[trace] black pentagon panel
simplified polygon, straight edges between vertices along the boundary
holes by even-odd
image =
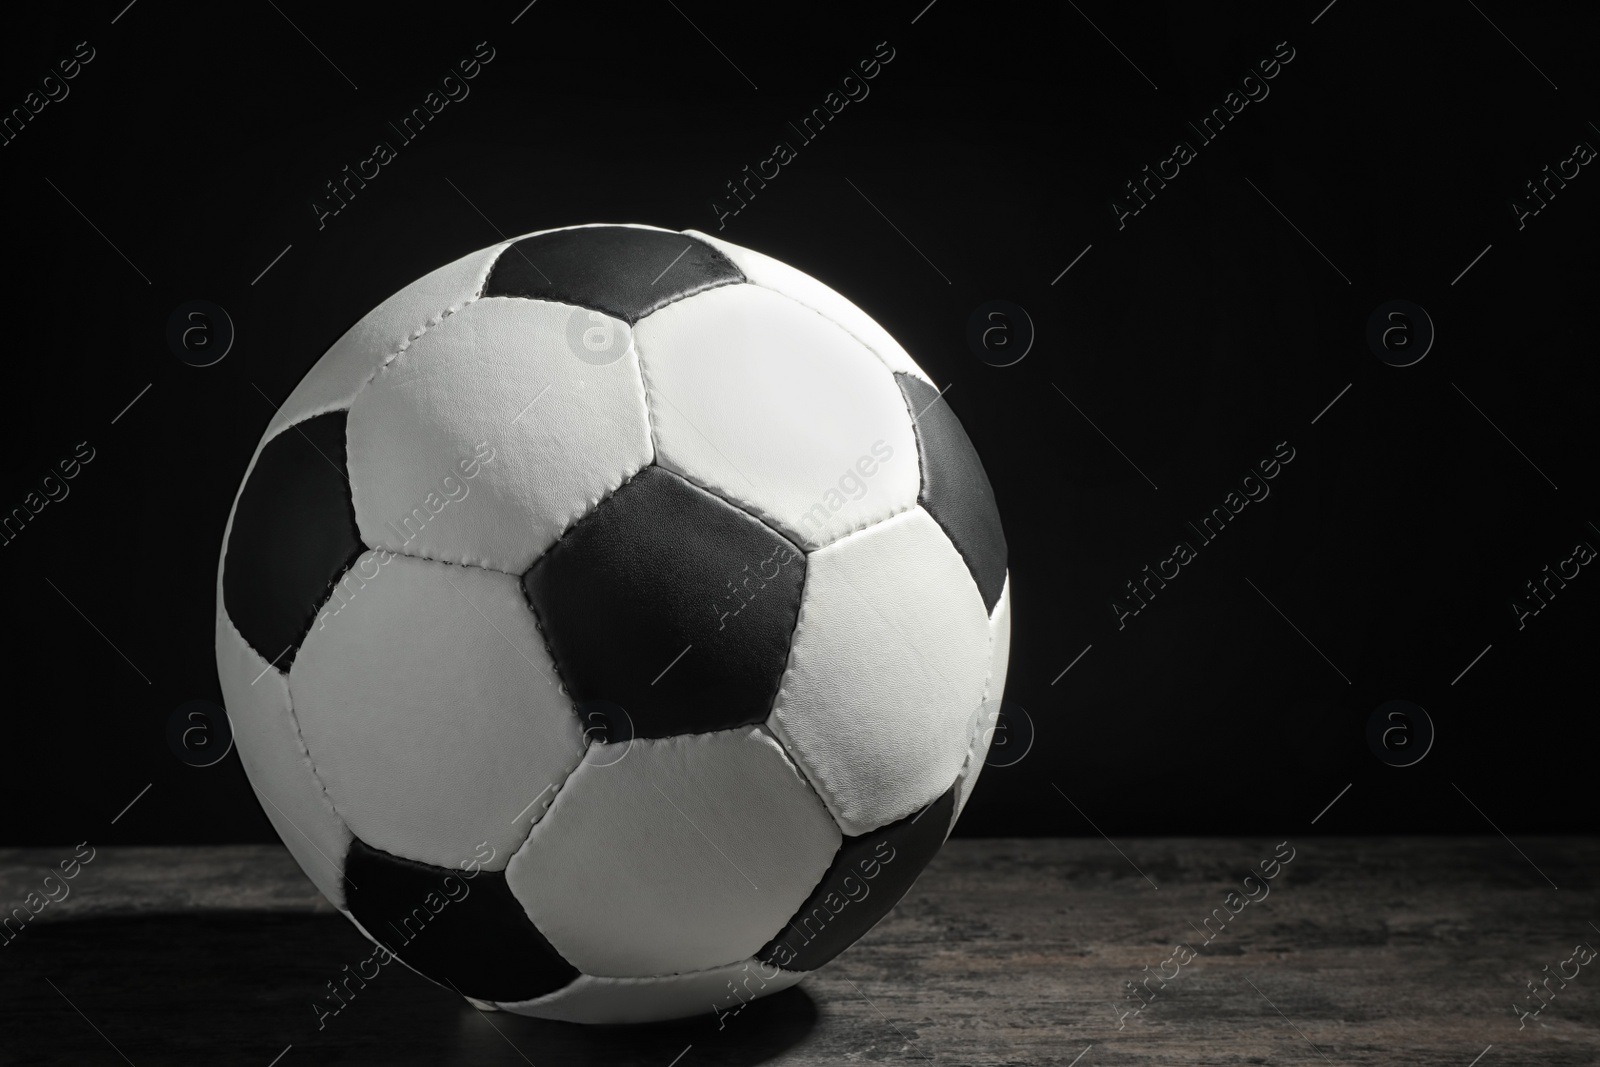
[[[506,1002],[526,1000],[550,993],[569,984],[580,973],[553,949],[509,889],[504,872],[453,870],[397,857],[355,839],[346,857],[344,884],[347,907],[364,929],[406,964],[442,985],[453,985],[461,994],[482,1000]]]
[[[944,843],[954,810],[956,789],[955,785],[920,812],[858,837],[846,837],[826,874],[787,926],[756,955],[758,960],[792,971],[809,971],[821,967],[855,942],[881,920],[904,895]]]
[[[914,420],[921,467],[920,505],[932,515],[951,540],[971,571],[987,610],[992,613],[1004,587],[1007,562],[1007,547],[993,490],[973,444],[950,407],[930,384],[911,374],[896,371],[895,376]]]
[[[223,598],[226,612],[253,650],[285,672],[334,585],[364,550],[356,524],[346,465],[346,411],[316,415],[285,429],[265,445],[239,496],[225,553],[223,571]]]
[[[632,736],[654,738],[732,728],[766,721],[783,675],[800,605],[805,559],[800,548],[745,512],[663,468],[648,465],[577,523],[523,575],[523,583],[564,686],[580,707],[613,704],[626,711]]]
[[[667,304],[711,288],[745,281],[744,275],[723,253],[698,239],[676,232],[617,226],[598,226],[561,230],[520,239],[502,253],[491,270],[482,295],[552,300],[597,310],[632,324]]]

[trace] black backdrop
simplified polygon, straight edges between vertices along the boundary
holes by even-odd
[[[551,0],[438,6],[116,3],[8,14],[1,105],[10,110],[86,40],[94,57],[0,148],[10,300],[3,508],[17,507],[56,460],[87,440],[95,458],[0,551],[11,617],[0,777],[6,843],[272,840],[235,755],[202,769],[175,758],[165,727],[186,700],[221,700],[211,651],[215,569],[222,528],[242,470],[274,407],[349,323],[419,274],[507,234],[588,221],[633,221],[716,232],[817,275],[875,315],[940,383],[986,459],[1010,540],[1015,625],[1005,733],[1013,764],[988,768],[958,832],[981,835],[1462,832],[1522,835],[1594,828],[1585,784],[1599,580],[1587,566],[1521,627],[1510,604],[1522,585],[1600,538],[1595,500],[1595,166],[1584,166],[1520,226],[1511,201],[1582,141],[1598,146],[1592,31],[1554,4],[1211,3],[1046,5],[950,1],[792,7],[667,2],[606,6]],[[483,41],[495,55],[457,100],[320,229],[312,202]],[[226,359],[205,369],[180,363],[165,338],[173,309],[196,298],[224,307],[237,331]],[[1391,698],[1424,707],[1437,735],[1420,763],[1390,767],[1368,746],[1368,716]],[[1021,363],[991,367],[968,347],[969,317],[992,298],[1024,307],[1037,335]],[[1394,298],[1425,308],[1437,336],[1421,363],[1388,366],[1367,342],[1368,316]],[[895,56],[811,145],[786,128],[882,41]],[[1284,440],[1296,457],[1211,545],[1185,532]],[[1111,601],[1182,538],[1198,556],[1121,628]],[[798,155],[718,232],[713,200],[784,138]],[[1293,53],[1211,144],[1189,129],[1263,59]],[[1136,215],[1122,184],[1161,165],[1181,138],[1196,154]],[[1427,332],[1413,309],[1390,345]]]

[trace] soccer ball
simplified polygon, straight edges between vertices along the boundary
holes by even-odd
[[[247,470],[225,532],[217,597],[217,662],[237,748],[265,812],[309,878],[376,946],[368,979],[393,958],[483,1007],[587,1023],[640,1022],[729,1009],[792,985],[852,944],[890,910],[947,837],[983,765],[1005,679],[1010,638],[1006,547],[989,479],[941,393],[885,330],[834,290],[779,261],[695,231],[598,224],[539,232],[472,253],[415,281],[362,318],[322,357],[272,418]]]

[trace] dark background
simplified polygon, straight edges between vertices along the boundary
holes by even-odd
[[[1013,589],[1010,739],[1036,733],[1022,761],[985,771],[958,834],[1490,833],[1529,834],[1594,830],[1588,775],[1598,577],[1590,566],[1520,632],[1508,600],[1583,539],[1597,546],[1594,339],[1596,166],[1590,165],[1519,231],[1508,201],[1582,139],[1598,147],[1593,22],[1574,22],[1572,5],[1307,3],[1066,4],[935,2],[768,8],[684,0],[613,7],[552,0],[485,5],[215,5],[117,2],[8,13],[0,109],[9,110],[82,39],[97,55],[0,155],[10,311],[2,509],[14,507],[59,456],[88,439],[96,458],[1,554],[10,619],[0,782],[7,844],[272,841],[235,754],[207,769],[184,765],[167,746],[167,720],[185,700],[219,700],[212,637],[217,551],[237,482],[273,409],[338,335],[380,300],[437,265],[516,233],[595,220],[705,229],[809,271],[878,317],[941,386],[985,458],[1009,535]],[[1109,601],[1284,439],[1296,458],[1219,538],[1120,631]],[[310,203],[483,40],[496,59],[342,211],[319,230]],[[196,297],[223,305],[238,331],[227,358],[203,370],[180,363],[164,340],[169,314]],[[1438,331],[1427,359],[1403,369],[1381,363],[1364,339],[1371,310],[1395,297],[1424,306]],[[1425,707],[1438,736],[1420,764],[1387,767],[1366,744],[1367,716],[1393,697]],[[1038,335],[1016,366],[987,366],[965,343],[969,315],[994,297],[1025,307]],[[1285,39],[1296,55],[1214,143],[1202,147],[1186,127]],[[881,40],[896,56],[812,145],[786,130]],[[1199,156],[1120,231],[1107,201],[1184,137]],[[710,201],[782,137],[799,156],[719,232]]]

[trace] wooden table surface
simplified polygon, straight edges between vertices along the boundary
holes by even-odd
[[[1581,941],[1600,946],[1595,839],[1533,838],[1491,838],[1303,838],[1261,902],[1247,905],[1207,944],[1195,930],[1278,842],[1231,839],[1118,840],[1084,839],[951,841],[892,914],[853,948],[796,987],[721,1021],[708,1013],[676,1024],[594,1029],[480,1012],[402,968],[387,969],[319,1032],[311,1003],[343,965],[366,955],[366,941],[321,898],[281,847],[101,848],[71,884],[71,896],[48,907],[0,951],[0,1065],[231,1064],[290,1067],[306,1064],[594,1064],[606,1067],[930,1062],[957,1065],[1397,1064],[1466,1066],[1600,1064],[1600,959],[1580,969],[1537,1016],[1517,1017],[1529,980],[1555,971]],[[0,902],[18,905],[72,849],[0,850]],[[1135,1016],[1125,983],[1179,971]],[[1196,951],[1186,964],[1166,963],[1179,941]]]

